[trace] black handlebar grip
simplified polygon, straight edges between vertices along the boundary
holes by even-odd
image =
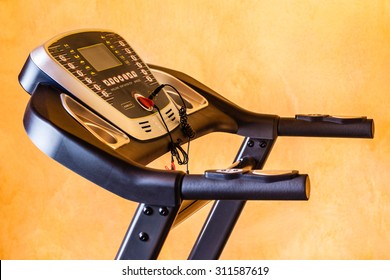
[[[185,200],[308,200],[310,195],[310,183],[308,175],[299,175],[292,179],[273,182],[265,182],[251,178],[246,178],[247,176],[241,176],[240,178],[227,180],[221,179],[211,179],[201,175],[187,175],[183,177],[182,186],[181,198]]]
[[[278,125],[278,136],[293,136],[316,137],[329,137],[352,138],[374,138],[374,121],[365,117],[337,117],[326,115],[298,115],[294,118],[280,118]]]

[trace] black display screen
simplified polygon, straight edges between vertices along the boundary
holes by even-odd
[[[101,71],[112,68],[123,64],[115,57],[115,56],[104,44],[100,43],[100,44],[93,45],[77,49],[84,57],[97,71]]]

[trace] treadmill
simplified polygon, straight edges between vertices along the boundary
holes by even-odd
[[[307,174],[301,174],[296,170],[263,170],[264,165],[278,136],[368,138],[374,138],[374,121],[364,116],[351,117],[322,114],[299,114],[288,118],[248,111],[240,107],[188,75],[171,69],[145,63],[124,38],[110,30],[92,30],[88,29],[69,32],[54,37],[31,52],[19,75],[19,83],[31,96],[26,108],[23,121],[26,132],[33,143],[46,154],[66,167],[99,186],[117,195],[119,199],[125,199],[139,203],[115,258],[129,260],[156,259],[170,230],[210,201],[214,203],[187,259],[192,260],[213,260],[219,258],[247,200],[308,200],[310,195],[310,182]],[[231,165],[217,169],[206,169],[203,174],[191,174],[187,171],[176,170],[176,164],[188,165],[190,142],[214,132],[224,132],[243,136],[243,140]],[[171,166],[165,169],[155,169],[146,166],[164,154],[171,154]]]

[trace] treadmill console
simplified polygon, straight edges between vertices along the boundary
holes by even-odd
[[[20,82],[27,92],[32,93],[40,83],[51,84],[56,87],[64,90],[128,135],[139,140],[148,140],[162,136],[179,126],[179,108],[182,106],[176,92],[163,88],[153,100],[153,104],[159,108],[161,115],[148,104],[148,96],[161,85],[155,76],[158,76],[184,91],[182,95],[188,109],[197,110],[207,106],[207,101],[197,93],[175,78],[166,74],[152,71],[125,40],[119,35],[110,31],[87,31],[62,34],[37,48],[31,53],[19,77]],[[68,106],[84,106],[76,101],[69,101],[70,96],[66,95],[64,106],[70,114],[80,121],[85,118],[72,111],[84,111],[90,117],[88,109],[72,108]],[[92,129],[97,133],[97,129]]]

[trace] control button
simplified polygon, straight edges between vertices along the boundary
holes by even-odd
[[[86,77],[85,80],[88,84],[91,84],[92,82],[92,80],[88,77]]]
[[[215,171],[218,173],[240,173],[240,175],[243,171],[243,169],[219,169]]]
[[[110,96],[109,93],[108,94],[106,90],[102,90],[101,92],[104,97],[109,97]]]
[[[325,120],[323,119],[327,117],[330,115],[318,114],[299,114],[294,117],[298,120],[308,121],[311,122],[321,121]]]
[[[76,68],[73,63],[69,63],[67,64],[69,68],[74,69]]]
[[[242,174],[246,173],[247,171],[248,170],[233,168],[229,168],[227,169],[209,170],[205,171],[205,177],[209,179],[220,179],[227,180],[236,179],[242,176]]]
[[[319,114],[314,114],[300,115],[302,114],[294,116],[296,119],[311,122],[329,122],[339,124],[346,124],[357,123],[362,121],[366,119],[366,117],[362,116],[334,116]]]
[[[267,183],[280,181],[292,179],[299,175],[299,172],[296,170],[252,170],[248,177],[251,178],[260,180]]]
[[[100,91],[101,89],[101,87],[99,85],[95,84],[93,86],[96,90]]]
[[[101,81],[103,82],[103,83],[108,86],[111,86],[111,83],[107,80],[105,79]]]
[[[331,122],[341,124],[346,124],[362,122],[364,120],[368,118],[364,116],[330,116],[325,119],[329,122]]]
[[[133,79],[131,78],[134,78],[132,74],[129,72],[127,72],[126,74],[129,78]]]
[[[150,99],[145,97],[140,94],[136,93],[135,95],[134,93],[134,97],[138,103],[144,110],[148,111],[152,111],[154,108],[154,104],[153,100]]]
[[[283,176],[288,175],[297,174],[297,171],[295,170],[254,170],[253,169],[252,174],[263,176]]]

